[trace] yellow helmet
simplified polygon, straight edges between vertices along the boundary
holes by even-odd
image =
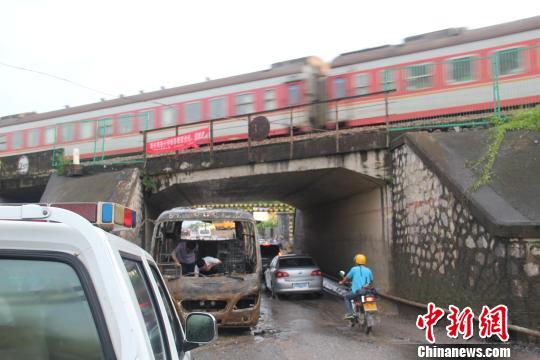
[[[354,257],[354,262],[358,265],[365,265],[367,260],[365,255],[361,254],[356,254]]]

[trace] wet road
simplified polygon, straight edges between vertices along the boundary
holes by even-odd
[[[342,300],[335,296],[326,294],[321,299],[314,299],[307,297],[294,297],[285,300],[271,299],[268,295],[263,295],[261,322],[253,331],[220,330],[218,341],[194,351],[193,355],[197,360],[210,359],[292,359],[296,360],[311,359],[330,359],[335,358],[340,360],[365,358],[370,359],[417,359],[417,345],[426,343],[423,332],[415,328],[415,315],[407,316],[390,315],[394,311],[393,306],[384,303],[380,304],[381,310],[372,333],[368,335],[363,334],[359,328],[350,328],[347,322],[341,320],[344,311]],[[525,348],[521,346],[512,348],[512,359],[539,359],[540,355],[538,348]],[[452,342],[446,336],[444,326],[436,329],[437,342]]]

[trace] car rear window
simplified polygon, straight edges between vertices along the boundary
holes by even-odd
[[[288,258],[280,259],[279,262],[279,267],[281,268],[302,267],[306,267],[315,266],[315,264],[312,258],[302,257],[297,257],[293,258]]]
[[[77,273],[69,264],[53,261],[18,259],[0,259],[0,320],[0,359],[104,359],[103,348],[86,294]]]
[[[261,245],[260,248],[261,252],[261,256],[265,258],[272,258],[278,254],[280,250],[279,246],[277,245]]]

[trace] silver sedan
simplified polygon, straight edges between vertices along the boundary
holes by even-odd
[[[270,291],[273,297],[277,295],[286,294],[311,293],[318,295],[322,295],[322,274],[320,269],[311,257],[292,254],[288,255],[275,256],[265,274],[265,283],[266,289]]]

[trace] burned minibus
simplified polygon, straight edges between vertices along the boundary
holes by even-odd
[[[261,263],[256,236],[256,226],[252,215],[243,211],[227,209],[204,209],[177,208],[161,213],[155,225],[151,251],[158,263],[167,282],[168,289],[175,300],[179,313],[184,321],[190,312],[207,312],[213,314],[221,327],[249,327],[257,324],[260,312]],[[171,255],[181,242],[189,243],[190,251],[194,251],[197,264],[194,271],[183,274]],[[213,266],[210,270],[197,266],[202,264],[201,259],[212,259]]]

